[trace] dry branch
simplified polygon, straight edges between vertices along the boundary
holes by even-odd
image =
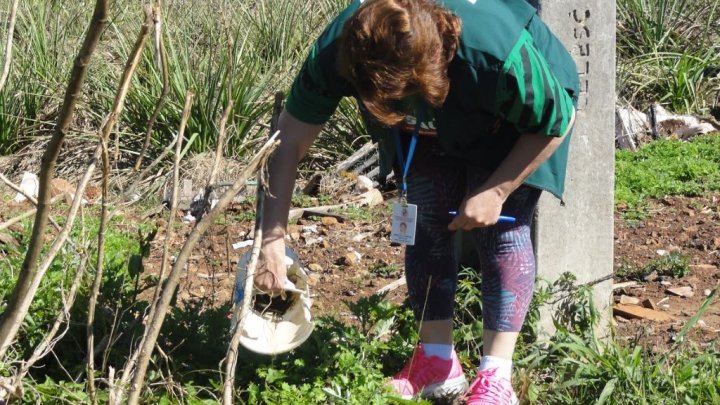
[[[219,215],[245,185],[246,181],[264,164],[269,156],[279,144],[276,133],[258,152],[249,163],[247,167],[240,173],[234,185],[223,194],[214,208],[200,221],[196,225],[189,235],[176,260],[162,292],[153,316],[148,323],[145,340],[139,349],[140,353],[131,384],[129,390],[127,404],[136,405],[143,387],[148,363],[169,305],[178,285],[181,276],[186,269],[186,264],[196,244]],[[117,400],[122,400],[118,396]]]
[[[170,244],[173,237],[174,229],[174,222],[176,215],[178,205],[179,191],[180,161],[184,134],[191,111],[194,95],[191,91],[187,91],[180,127],[177,137],[175,149],[173,176],[173,186],[172,190],[170,211],[166,228],[166,233],[163,250],[163,254],[158,281],[154,294],[152,302],[156,302],[159,296],[162,284],[164,283],[165,272],[170,260]],[[153,316],[151,312],[150,318]]]
[[[102,162],[102,203],[100,223],[98,235],[98,245],[96,271],[90,298],[87,323],[87,339],[88,357],[87,370],[88,390],[92,402],[96,404],[94,378],[94,334],[93,329],[96,303],[102,280],[105,239],[105,234],[109,218],[107,206],[108,200],[108,184],[110,173],[110,166],[108,148],[110,136],[119,118],[123,108],[125,99],[129,90],[132,78],[139,63],[147,36],[151,26],[153,13],[151,5],[145,5],[144,10],[145,17],[139,33],[124,69],[111,111],[105,120],[100,132],[100,139]]]
[[[245,293],[242,304],[239,308],[235,306],[233,319],[238,320],[231,330],[232,337],[224,360],[225,364],[225,379],[223,385],[223,405],[232,405],[239,344],[242,332],[242,325],[249,311],[253,296],[252,291],[254,284],[254,278],[262,245],[263,216],[266,185],[261,170],[257,176],[257,198],[256,217],[251,258],[248,264],[244,288]],[[277,131],[279,117],[282,111],[282,104],[284,97],[283,92],[277,92],[275,96],[271,121],[271,135]]]
[[[197,219],[200,220],[208,208],[208,206],[213,188],[217,175],[219,164],[223,156],[223,151],[226,134],[226,126],[234,105],[234,100],[230,99],[224,111],[220,121],[220,125],[217,143],[216,151],[210,175],[204,191],[203,200]]]
[[[162,17],[161,10],[162,6],[160,0],[153,6],[153,16],[155,39],[155,50],[156,60],[158,67],[162,73],[162,81],[163,85],[161,94],[149,119],[142,148],[139,154],[136,162],[134,166],[133,171],[137,172],[140,168],[150,143],[152,132],[160,112],[164,106],[170,91],[169,80],[169,69],[167,61],[167,54],[165,46],[162,28]]]
[[[0,362],[4,359],[8,349],[14,340],[21,324],[26,315],[33,297],[32,286],[39,283],[39,279],[42,275],[38,265],[38,259],[44,243],[44,239],[49,213],[50,186],[54,171],[56,161],[67,132],[72,121],[77,101],[82,91],[82,87],[86,74],[86,68],[107,23],[108,0],[96,0],[94,11],[81,48],[75,60],[66,92],[53,135],[42,157],[39,184],[38,208],[32,234],[19,277],[0,324]],[[82,194],[76,194],[75,199],[79,202],[82,198]]]
[[[173,188],[171,200],[171,207],[166,234],[158,283],[155,290],[147,318],[152,319],[154,315],[154,311],[156,307],[163,283],[164,276],[169,258],[169,245],[172,238],[173,224],[178,202],[179,166],[181,155],[182,145],[182,141],[191,110],[192,102],[194,95],[191,91],[187,91],[185,103],[182,115],[180,127],[175,139],[171,145],[175,145],[175,160],[173,176]],[[124,394],[125,387],[129,382],[140,354],[140,350],[135,350],[130,355],[126,363],[120,380],[110,388],[111,393],[110,398],[110,404],[120,404]],[[142,347],[147,337],[147,329],[140,341],[139,347]],[[169,151],[169,146],[165,151]],[[152,163],[155,164],[158,160]]]
[[[5,50],[5,57],[3,69],[2,73],[0,76],[0,92],[2,91],[9,75],[12,57],[12,49],[15,25],[17,16],[17,12],[19,4],[19,0],[14,0],[11,9],[8,21],[8,35]]]
[[[67,296],[63,301],[64,302],[62,310],[58,315],[53,325],[48,333],[39,345],[35,347],[33,353],[29,359],[23,363],[14,379],[15,392],[22,393],[22,381],[34,365],[51,351],[56,343],[67,333],[70,317],[70,310],[74,304],[77,293],[84,274],[87,262],[87,256],[83,256],[81,260]],[[62,333],[58,337],[58,333],[64,322],[66,326]]]
[[[238,320],[231,330],[232,336],[224,361],[225,363],[225,379],[223,385],[223,405],[233,405],[233,399],[234,385],[238,353],[238,347],[242,333],[242,327],[251,306],[253,296],[252,292],[254,284],[254,278],[262,245],[262,237],[263,211],[265,195],[262,187],[258,183],[258,190],[255,227],[251,258],[248,264],[244,287],[245,294],[241,306],[234,309],[234,319]]]

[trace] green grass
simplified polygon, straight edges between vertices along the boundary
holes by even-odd
[[[720,191],[720,133],[695,138],[689,142],[670,139],[659,140],[645,146],[636,152],[619,150],[616,155],[616,172],[615,199],[616,203],[626,209],[626,216],[633,218],[641,218],[646,214],[645,207],[648,198],[660,198],[670,195],[695,196]]]
[[[649,262],[649,263],[643,266],[637,266],[627,262],[622,263],[615,273],[615,278],[619,280],[630,280],[643,281],[643,279],[655,271],[658,277],[667,277],[680,278],[690,274],[690,258],[679,252],[672,252]]]

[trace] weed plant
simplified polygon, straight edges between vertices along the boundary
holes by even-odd
[[[668,254],[653,260],[645,266],[638,267],[626,262],[621,264],[621,266],[616,270],[615,275],[616,279],[623,280],[630,280],[643,281],[646,277],[654,272],[659,277],[666,277],[679,278],[687,276],[690,272],[690,258],[679,252],[670,252]]]
[[[623,207],[625,216],[629,218],[643,218],[646,214],[646,199],[651,198],[662,198],[668,195],[697,196],[720,190],[720,135],[712,134],[695,138],[689,142],[670,139],[659,140],[645,146],[636,152],[619,150],[616,155],[616,171],[615,200],[617,204]]]

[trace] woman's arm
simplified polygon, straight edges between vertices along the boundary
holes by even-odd
[[[269,190],[270,194],[265,200],[263,215],[263,243],[262,247],[263,265],[259,267],[255,280],[255,286],[263,291],[279,291],[286,280],[285,249],[284,237],[286,232],[289,210],[299,161],[304,157],[307,151],[322,129],[323,125],[308,124],[299,120],[284,110],[280,117],[278,126],[280,143],[269,164]]]
[[[509,195],[522,184],[525,179],[546,160],[550,157],[571,130],[574,123],[575,115],[573,111],[567,130],[561,137],[555,137],[528,133],[521,135],[508,155],[480,188],[470,193],[463,202],[458,211],[458,215],[449,225],[450,230],[466,230],[493,225],[497,222],[503,204]]]

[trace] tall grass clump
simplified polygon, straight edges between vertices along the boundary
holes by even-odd
[[[619,98],[642,108],[653,102],[660,102],[675,112],[705,114],[718,105],[720,54],[720,5],[715,0],[618,0],[618,18],[617,49],[618,56],[617,81]]]
[[[215,149],[219,118],[231,98],[234,102],[227,131],[226,154],[241,160],[258,146],[258,139],[265,134],[274,95],[277,91],[287,91],[314,41],[328,22],[348,4],[343,0],[295,1],[277,2],[266,0],[247,2],[216,0],[201,2],[169,0],[163,2],[163,29],[168,58],[170,93],[153,129],[149,155],[157,154],[171,141],[178,126],[185,92],[191,88],[196,96],[187,130],[188,136],[196,136],[189,148],[192,152],[204,152]],[[9,154],[47,134],[61,101],[61,93],[83,30],[74,21],[88,18],[89,12],[83,3],[30,0],[22,3],[18,16],[14,46],[14,58],[8,83],[0,96],[0,153]],[[82,137],[92,141],[110,106],[124,64],[142,20],[142,7],[125,2],[114,2],[110,14],[111,18],[90,66],[76,120],[67,139]],[[134,161],[142,144],[148,120],[162,91],[162,77],[155,60],[153,44],[149,40],[126,102],[125,111],[118,124],[119,145],[127,163]],[[328,162],[348,155],[352,150],[356,138],[364,134],[365,130],[354,102],[344,101],[313,150],[314,161]]]

